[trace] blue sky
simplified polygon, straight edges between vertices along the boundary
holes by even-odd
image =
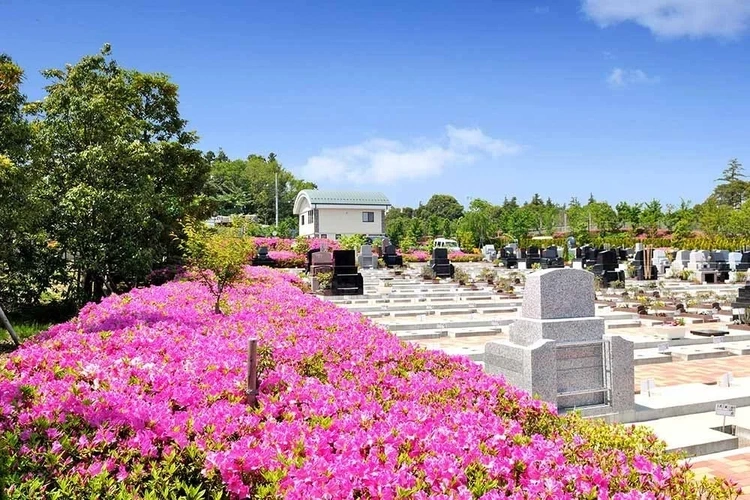
[[[705,199],[730,157],[750,164],[749,128],[750,94],[750,0],[491,0],[414,2],[394,1],[220,1],[0,0],[0,51],[8,53],[28,72],[24,90],[32,100],[44,94],[40,69],[69,64],[111,42],[116,60],[127,67],[167,73],[180,86],[181,112],[201,137],[200,148],[216,150],[221,146],[231,158],[274,151],[287,169],[328,189],[383,190],[395,205],[416,205],[434,193],[448,193],[465,203],[472,196],[500,202],[505,196],[528,200],[534,192],[561,202],[576,196],[585,200],[590,193],[609,202],[661,199],[663,203]]]

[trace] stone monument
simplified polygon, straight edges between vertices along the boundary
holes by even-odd
[[[365,269],[377,269],[378,265],[378,256],[372,252],[372,246],[368,244],[365,244],[360,247],[360,251],[358,255],[358,263],[360,268]]]
[[[576,409],[589,416],[618,414],[622,418],[634,410],[634,372],[633,343],[619,336],[605,335],[604,319],[595,316],[594,273],[576,269],[548,269],[529,274],[525,286],[521,316],[510,328],[509,340],[488,342],[485,349],[485,370],[489,373],[504,375],[508,382],[533,394],[557,407],[561,411]]]

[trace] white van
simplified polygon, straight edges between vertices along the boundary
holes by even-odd
[[[462,251],[457,241],[453,239],[437,238],[433,242],[433,248],[444,248],[448,249],[448,252],[457,252]]]

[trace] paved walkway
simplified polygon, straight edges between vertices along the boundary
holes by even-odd
[[[714,384],[725,372],[732,372],[734,377],[750,377],[750,355],[748,356],[733,356],[722,358],[675,362],[635,366],[635,389],[639,392],[641,381],[649,378],[654,379],[657,387],[661,387],[694,383]]]
[[[750,452],[742,452],[738,450],[737,451],[701,459],[691,460],[692,468],[696,475],[700,477],[706,476],[721,477],[728,478],[737,483],[743,490],[743,495],[739,498],[746,499],[750,499]]]

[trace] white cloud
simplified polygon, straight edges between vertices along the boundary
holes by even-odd
[[[639,69],[629,70],[617,67],[613,69],[607,78],[608,84],[613,87],[620,88],[631,85],[644,84],[654,84],[659,83],[660,79],[659,77],[653,77],[648,75],[643,71]]]
[[[582,9],[591,19],[602,27],[606,27],[623,22],[633,22],[647,28],[654,34],[661,37],[672,38],[686,36],[698,38],[703,37],[733,38],[745,31],[750,21],[750,1],[746,0],[582,0]]]
[[[547,14],[550,12],[550,8],[547,6],[536,6],[534,9],[534,13],[540,15]]]
[[[318,155],[309,158],[301,170],[302,177],[315,181],[331,181],[335,183],[367,184],[372,183],[385,184],[404,179],[413,179],[439,175],[446,167],[470,165],[482,157],[497,157],[519,153],[522,148],[518,145],[490,137],[477,128],[458,128],[450,125],[446,127],[444,136],[436,141],[413,141],[408,144],[398,141],[383,139],[372,139],[355,145],[325,149]]]

